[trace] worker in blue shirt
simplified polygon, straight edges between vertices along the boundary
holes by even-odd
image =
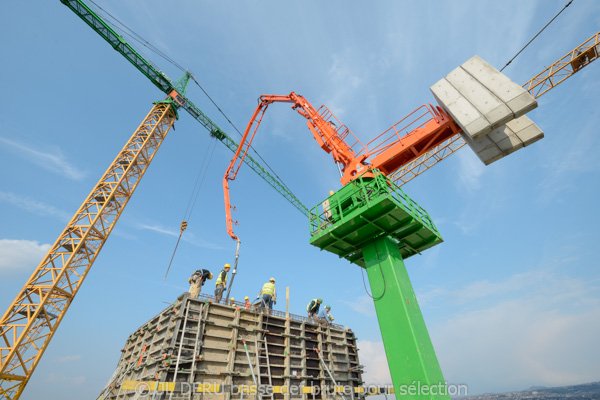
[[[312,319],[313,318],[317,318],[317,317],[319,310],[320,305],[323,301],[323,299],[321,298],[316,298],[318,299],[313,299],[308,305],[307,307],[308,317]]]
[[[327,322],[331,324],[334,319],[334,317],[330,314],[331,306],[328,305],[324,308],[326,309],[321,310],[318,315],[318,318]]]

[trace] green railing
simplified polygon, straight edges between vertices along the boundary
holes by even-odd
[[[426,210],[415,202],[399,187],[378,170],[370,170],[375,174],[373,178],[364,176],[368,171],[355,180],[351,182],[316,206],[311,209],[311,214],[309,218],[311,236],[324,232],[340,222],[344,222],[355,217],[350,215],[360,208],[371,205],[382,196],[390,196],[410,215],[439,236],[439,232]]]

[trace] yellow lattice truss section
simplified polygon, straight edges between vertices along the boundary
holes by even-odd
[[[600,31],[584,42],[523,85],[523,86],[535,99],[561,83],[587,65],[598,58],[600,54]],[[427,170],[453,153],[463,147],[466,143],[462,137],[458,134],[451,137],[441,144],[433,148],[416,159],[402,167],[389,176],[398,186],[401,186]]]
[[[540,96],[549,90],[562,82],[596,59],[597,59],[600,53],[600,31],[557,61],[522,86],[535,98]]]
[[[159,103],[154,106],[76,213],[17,296],[0,321],[0,399],[18,399],[98,254],[173,123],[175,119],[175,112],[170,104]]]

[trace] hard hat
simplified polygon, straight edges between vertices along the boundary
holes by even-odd
[[[330,310],[331,308],[332,307],[328,305],[327,304],[326,309]]]
[[[230,268],[230,264],[226,264],[225,263],[224,268]]]
[[[271,276],[270,281],[275,282],[275,278],[272,277]]]
[[[323,301],[323,299],[322,298],[318,298],[317,301],[318,303],[322,303]]]
[[[213,274],[211,272],[208,277],[209,280],[213,278]]]
[[[249,297],[247,296],[243,299],[248,300],[249,300]]]
[[[235,300],[232,296],[230,300],[231,301],[235,301]]]
[[[330,190],[329,193],[330,196],[334,194],[334,191],[332,190]]]

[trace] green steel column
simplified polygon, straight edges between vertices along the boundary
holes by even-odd
[[[396,397],[404,399],[451,399],[446,390],[444,378],[411,284],[397,243],[387,237],[383,236],[362,247],[363,254],[388,362]]]

